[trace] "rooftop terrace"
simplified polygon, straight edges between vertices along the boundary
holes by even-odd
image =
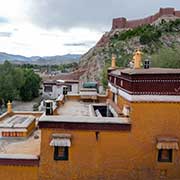
[[[105,117],[96,115],[96,113],[94,107],[103,107],[107,106],[107,104],[105,103],[101,103],[87,102],[75,100],[69,100],[65,102],[63,106],[60,106],[60,108],[58,110],[59,115],[55,116],[56,115],[50,116],[48,116],[44,115],[40,117],[39,122],[52,122],[71,123],[98,123],[121,124],[125,123],[124,124],[130,123],[129,118],[124,116],[120,117],[114,116]]]
[[[1,122],[0,123],[0,128],[26,128],[32,123],[35,118],[36,117],[32,116],[28,115],[29,116],[21,115],[14,115],[14,116],[7,118]]]
[[[25,158],[29,158],[38,156],[40,153],[40,148],[41,134],[40,130],[37,130],[36,127],[37,121],[42,114],[42,112],[32,112],[28,111],[26,112],[15,112],[7,113],[3,114],[0,118],[0,158],[2,157],[12,158],[10,157],[16,158],[20,158],[18,157]]]
[[[119,68],[119,69],[112,71],[111,73],[115,75],[121,75],[121,73],[130,74],[128,75],[139,74],[180,74],[180,69],[163,68],[156,68],[142,69],[144,68],[139,69],[129,68],[123,69]]]
[[[0,139],[0,155],[5,154],[28,155],[39,155],[40,153],[40,144],[41,134],[40,130],[39,130],[32,132],[31,136],[25,139],[11,139],[13,138]],[[37,136],[39,136],[39,138],[34,138],[35,134]]]
[[[89,105],[93,103],[88,102],[76,101],[66,101],[64,105],[58,109],[58,113],[63,116],[63,115],[74,116],[72,117],[77,116],[90,116],[89,109]]]

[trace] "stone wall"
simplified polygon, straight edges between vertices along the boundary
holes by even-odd
[[[159,12],[153,15],[142,19],[132,20],[127,20],[126,18],[122,17],[118,18],[114,18],[112,22],[112,31],[116,30],[117,29],[122,29],[135,28],[139,26],[147,24],[152,24],[159,20],[157,19],[163,19],[161,18],[165,17],[169,19],[174,18],[180,18],[180,11],[175,11],[175,9],[173,8],[160,8]],[[97,46],[100,47],[104,46],[109,40],[110,37],[108,33],[107,33],[103,35],[99,41],[98,40]]]
[[[151,16],[141,19],[135,20],[131,20],[129,21],[125,18],[117,18],[113,19],[112,28],[112,30],[124,28],[133,28],[143,25],[147,24],[151,24],[153,23],[160,18],[164,16],[171,16],[180,17],[180,11],[175,11],[175,9],[173,8],[160,8],[159,12]]]

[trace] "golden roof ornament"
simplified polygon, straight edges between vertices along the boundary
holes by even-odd
[[[137,51],[135,52],[133,57],[134,65],[134,69],[140,69],[141,68],[142,60],[142,52],[138,49],[139,50],[135,50]]]
[[[115,54],[112,54],[112,55],[111,68],[115,69],[116,67],[116,58]]]
[[[7,113],[12,113],[12,103],[9,101],[8,100],[7,107]]]

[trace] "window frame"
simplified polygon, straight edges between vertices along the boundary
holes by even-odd
[[[159,149],[158,152],[158,159],[157,157],[158,162],[163,163],[172,163],[173,161],[173,149]],[[167,150],[168,152],[168,159],[167,160],[163,159],[162,158],[162,152],[163,150]]]
[[[115,93],[113,92],[112,96],[112,100],[115,104]]]
[[[54,160],[58,161],[59,160],[68,160],[69,158],[69,147],[68,147],[54,146]],[[59,148],[64,148],[64,152],[63,156],[59,156],[58,153],[59,155]]]
[[[72,85],[70,84],[66,86],[68,86],[68,92],[72,92]]]
[[[63,95],[67,95],[69,91],[68,92],[68,88],[69,87],[65,86],[63,88]]]
[[[44,92],[47,93],[52,93],[53,91],[53,86],[51,85],[45,85],[44,88]]]

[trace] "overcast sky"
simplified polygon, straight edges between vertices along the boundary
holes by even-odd
[[[60,55],[70,53],[83,54],[90,48],[95,45],[105,31],[109,31],[112,23],[112,18],[121,16],[126,17],[129,19],[133,19],[145,17],[153,14],[158,11],[160,7],[173,7],[180,10],[180,0],[0,0],[0,51],[15,54],[19,54],[29,56],[34,56]]]

